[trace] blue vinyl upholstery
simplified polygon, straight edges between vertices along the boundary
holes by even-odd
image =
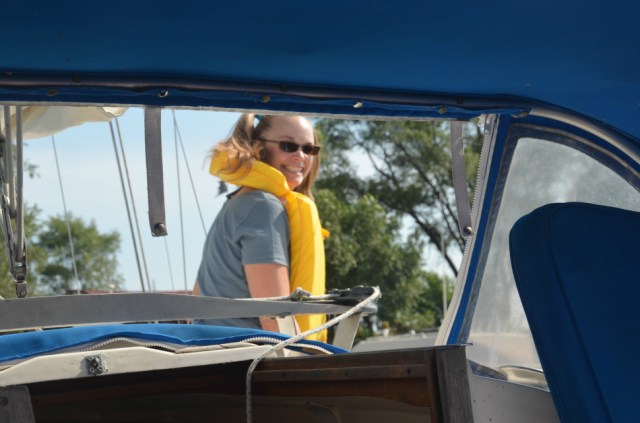
[[[288,339],[288,335],[247,328],[211,326],[205,325],[163,324],[115,324],[113,325],[85,326],[4,335],[0,336],[0,363],[8,361],[28,358],[43,354],[50,354],[70,348],[93,344],[115,338],[126,338],[141,341],[159,343],[168,343],[180,346],[197,346],[214,345],[244,341],[250,338],[266,337],[280,341]],[[343,349],[319,342],[307,340],[294,344],[298,346],[310,345],[319,346],[333,353],[345,353]]]
[[[564,422],[639,422],[637,405],[640,392],[640,339],[638,335],[640,284],[639,261],[640,213],[596,205],[580,203],[545,205],[517,221],[510,233],[510,253],[515,280],[559,417]]]

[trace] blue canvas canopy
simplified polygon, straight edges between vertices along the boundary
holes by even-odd
[[[273,2],[115,1],[91,5],[81,1],[37,2],[32,0],[3,4],[2,47],[0,57],[0,101],[64,101],[273,109],[314,113],[462,117],[488,109],[503,108],[519,110],[537,103],[572,111],[640,140],[640,33],[637,29],[640,4],[630,0],[603,3],[595,1],[567,2],[426,2],[422,0],[349,2],[334,0],[307,2],[279,0]]]
[[[585,146],[598,159],[602,150],[609,151],[624,174],[637,172],[637,152],[640,145],[640,35],[638,29],[640,2],[629,0],[604,2],[589,1],[479,2],[373,1],[348,2],[336,0],[317,2],[278,0],[272,2],[136,0],[93,4],[71,0],[44,3],[28,0],[2,5],[0,58],[0,103],[53,103],[205,107],[228,109],[285,111],[333,115],[465,119],[484,113],[506,114],[496,135],[497,141],[486,181],[486,196],[479,204],[476,255],[471,257],[457,312],[446,342],[465,341],[461,328],[472,291],[483,243],[491,240],[496,211],[500,205],[504,179],[497,166],[507,164],[517,136],[539,136],[531,127],[508,139],[510,116],[521,116],[520,123],[571,134],[557,144]],[[542,107],[576,116],[579,123],[552,122],[541,114],[525,117],[528,110]],[[542,309],[540,332],[557,323]],[[560,394],[573,396],[572,387],[561,386]],[[595,386],[584,386],[592,395],[600,395]],[[569,422],[568,415],[560,406],[560,417]],[[593,123],[597,133],[584,128]],[[571,407],[581,413],[582,403]]]

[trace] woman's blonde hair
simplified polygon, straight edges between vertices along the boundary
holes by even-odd
[[[214,154],[218,151],[223,152],[227,152],[229,158],[222,171],[230,173],[236,172],[238,169],[245,168],[248,172],[255,160],[264,161],[264,156],[265,152],[263,142],[259,141],[265,131],[268,130],[274,120],[283,116],[275,115],[259,115],[250,113],[241,115],[236,124],[230,136],[216,145],[213,149],[212,154]],[[313,157],[311,168],[309,173],[300,184],[293,190],[307,196],[312,199],[312,187],[318,175],[320,163],[320,154]],[[314,145],[320,145],[317,134],[314,128],[313,133]]]

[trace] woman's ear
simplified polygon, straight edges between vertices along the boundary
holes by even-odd
[[[260,147],[259,150],[259,160],[261,161],[265,161],[266,159],[266,149],[264,147]]]

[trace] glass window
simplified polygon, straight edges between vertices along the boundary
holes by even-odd
[[[512,157],[507,176],[504,180],[504,190],[484,262],[478,273],[480,290],[466,341],[473,344],[468,350],[468,356],[475,366],[477,373],[490,372],[486,374],[537,386],[546,387],[530,330],[514,282],[508,247],[509,232],[516,220],[535,209],[549,203],[578,201],[640,211],[640,192],[616,173],[586,153],[590,151],[587,145],[579,145],[582,151],[561,143],[531,137],[518,139]],[[575,140],[564,140],[577,145]],[[604,154],[593,149],[593,154]]]

